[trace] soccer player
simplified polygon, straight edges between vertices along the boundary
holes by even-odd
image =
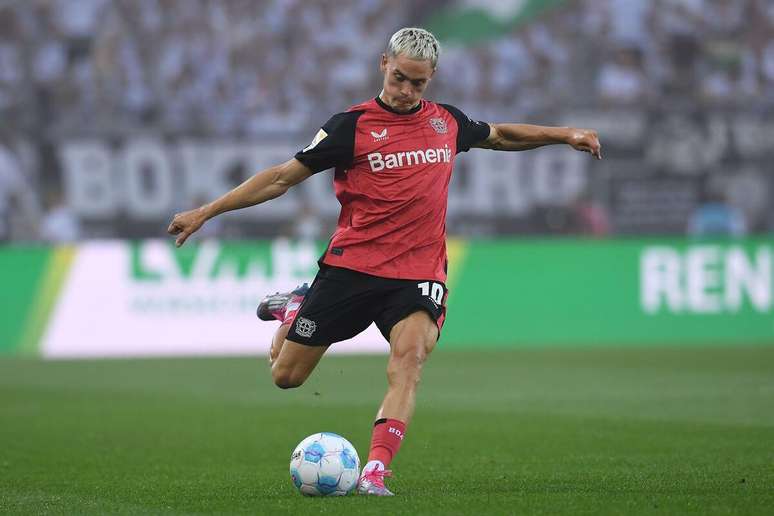
[[[392,495],[383,482],[390,473],[387,468],[399,449],[415,407],[415,397],[422,366],[436,345],[445,318],[447,265],[445,220],[449,185],[456,154],[477,148],[516,152],[553,144],[565,144],[601,159],[600,146],[595,130],[473,121],[455,107],[422,99],[436,69],[441,46],[432,34],[420,28],[402,28],[392,36],[380,63],[384,87],[378,96],[332,116],[317,133],[311,143],[290,160],[260,172],[220,198],[197,209],[175,215],[168,229],[180,247],[207,220],[224,212],[248,207],[273,199],[314,174],[334,167],[334,187],[341,209],[337,227],[319,264],[320,269],[312,284],[289,293],[267,296],[258,308],[259,318],[282,322],[271,344],[270,359],[273,381],[282,389],[302,386],[331,344],[354,337],[374,322],[391,346],[387,369],[388,390],[376,415],[369,454],[358,484],[359,494]]]

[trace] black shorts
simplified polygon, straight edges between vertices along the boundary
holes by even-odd
[[[328,266],[323,264],[305,297],[287,335],[288,340],[311,346],[327,345],[349,339],[363,331],[374,321],[387,341],[394,325],[412,313],[421,310],[426,311],[438,325],[439,335],[445,318],[447,290],[443,283],[433,280],[411,280],[383,278],[343,268]]]

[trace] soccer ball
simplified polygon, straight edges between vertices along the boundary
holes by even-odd
[[[345,496],[355,489],[359,476],[360,461],[355,449],[349,441],[335,433],[323,432],[311,435],[300,442],[291,455],[290,468],[290,474],[294,485],[303,494],[309,496]]]

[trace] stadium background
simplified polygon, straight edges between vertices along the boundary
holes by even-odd
[[[268,339],[247,316],[264,291],[288,288],[314,275],[313,248],[330,236],[338,210],[328,173],[320,174],[270,204],[228,215],[207,224],[193,244],[208,240],[201,253],[185,249],[176,255],[159,243],[172,213],[200,205],[304,146],[329,115],[379,92],[377,57],[394,28],[415,22],[435,30],[444,43],[443,58],[428,97],[455,104],[475,119],[593,127],[600,132],[606,159],[597,163],[570,149],[552,148],[525,153],[472,152],[459,158],[451,189],[448,222],[452,260],[450,315],[445,342],[482,345],[493,343],[545,344],[771,340],[771,249],[765,239],[750,238],[772,231],[770,150],[774,141],[774,5],[763,1],[663,1],[361,2],[83,1],[4,2],[0,11],[0,117],[0,224],[4,282],[19,294],[5,297],[0,350],[55,350],[50,354],[105,354],[263,352]],[[461,321],[455,312],[480,321],[503,316],[516,307],[523,321],[506,332]],[[520,293],[504,311],[471,301],[499,292]],[[136,330],[121,343],[111,334],[119,320]],[[386,349],[374,331],[361,349]],[[168,338],[170,324],[190,329]],[[616,319],[607,317],[611,305],[618,307]],[[528,271],[542,270],[541,284]]]
[[[516,470],[536,486],[534,492],[482,458],[475,484],[492,504],[487,478],[494,470],[521,494],[500,509],[630,513],[651,508],[652,499],[630,494],[640,484],[671,499],[673,511],[757,511],[771,501],[771,461],[772,347],[772,149],[774,145],[774,4],[771,0],[432,0],[409,2],[378,0],[132,0],[0,0],[0,335],[2,420],[6,472],[0,503],[12,511],[137,512],[250,510],[258,495],[246,495],[257,456],[222,449],[244,477],[206,477],[239,496],[199,502],[197,458],[174,446],[163,425],[205,448],[209,438],[190,429],[203,422],[163,401],[169,399],[217,413],[224,442],[235,442],[247,423],[219,405],[303,407],[334,429],[355,412],[367,420],[383,386],[361,370],[382,376],[383,357],[328,357],[310,386],[281,399],[266,382],[247,384],[265,366],[241,359],[187,360],[192,355],[264,355],[274,326],[257,322],[253,311],[262,295],[310,280],[338,213],[329,172],[319,174],[272,202],[212,220],[179,251],[164,233],[172,214],[202,204],[306,145],[329,115],[379,93],[378,57],[391,33],[405,25],[426,26],[440,37],[444,50],[427,98],[456,105],[473,119],[591,127],[601,134],[604,161],[557,146],[518,154],[474,150],[458,157],[451,188],[448,219],[450,264],[449,317],[419,405],[439,420],[453,419],[461,439],[482,433],[497,444],[508,434],[470,424],[481,417],[526,429],[523,445],[537,449]],[[145,413],[149,439],[160,439],[183,460],[164,473],[137,461],[147,478],[187,477],[181,494],[141,485],[138,474],[125,471],[132,493],[101,479],[87,458],[103,449],[67,435],[122,435],[132,413]],[[68,459],[84,467],[69,483],[38,472],[59,450],[57,443],[73,446]],[[274,435],[278,458],[261,455],[267,478],[281,478],[267,490],[287,496],[282,455],[294,445]],[[621,435],[621,447],[572,454],[588,425],[600,435]],[[385,353],[387,345],[373,327],[360,337],[331,351]],[[703,478],[709,469],[745,483],[752,494],[733,493]],[[26,358],[183,357],[156,361],[47,362]],[[645,461],[653,433],[665,433],[662,449],[683,461]],[[611,474],[622,497],[587,503],[581,494],[604,489]],[[406,466],[430,459],[425,443],[404,458]],[[442,431],[418,417],[416,441]],[[674,491],[646,477],[664,467]],[[595,463],[606,453],[640,469]],[[362,408],[351,393],[354,382],[373,402]],[[368,441],[350,426],[341,429],[361,449]],[[54,438],[44,430],[48,417],[63,424]],[[95,496],[94,486],[118,491],[109,501]],[[554,450],[541,447],[544,434],[560,438]],[[47,490],[51,483],[69,486],[54,497]],[[708,456],[684,452],[701,442]],[[559,427],[580,432],[562,442]],[[589,482],[566,492],[578,474]],[[139,460],[117,453],[113,465]],[[470,368],[459,370],[458,351]],[[538,471],[544,462],[558,469]]]

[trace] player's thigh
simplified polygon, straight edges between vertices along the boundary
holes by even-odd
[[[319,345],[312,346],[296,342],[286,339],[283,344],[282,348],[272,366],[272,371],[275,378],[280,377],[294,383],[305,380],[317,365],[329,346]]]
[[[328,345],[352,338],[364,330],[373,322],[378,306],[374,301],[378,294],[374,287],[375,279],[364,274],[349,270],[326,266],[322,268],[306,296],[290,326],[287,337],[294,342],[310,346]]]
[[[391,348],[398,352],[402,352],[404,347],[412,342],[421,342],[428,353],[434,348],[445,320],[446,308],[447,289],[443,283],[435,281],[395,280],[392,284],[392,289],[385,298],[383,311],[377,316],[375,323],[384,336],[391,344]],[[395,346],[399,339],[401,345]]]
[[[439,328],[436,321],[427,310],[418,308],[396,323],[390,331],[390,340],[391,356],[396,357],[408,357],[422,361],[434,350],[439,336]]]

